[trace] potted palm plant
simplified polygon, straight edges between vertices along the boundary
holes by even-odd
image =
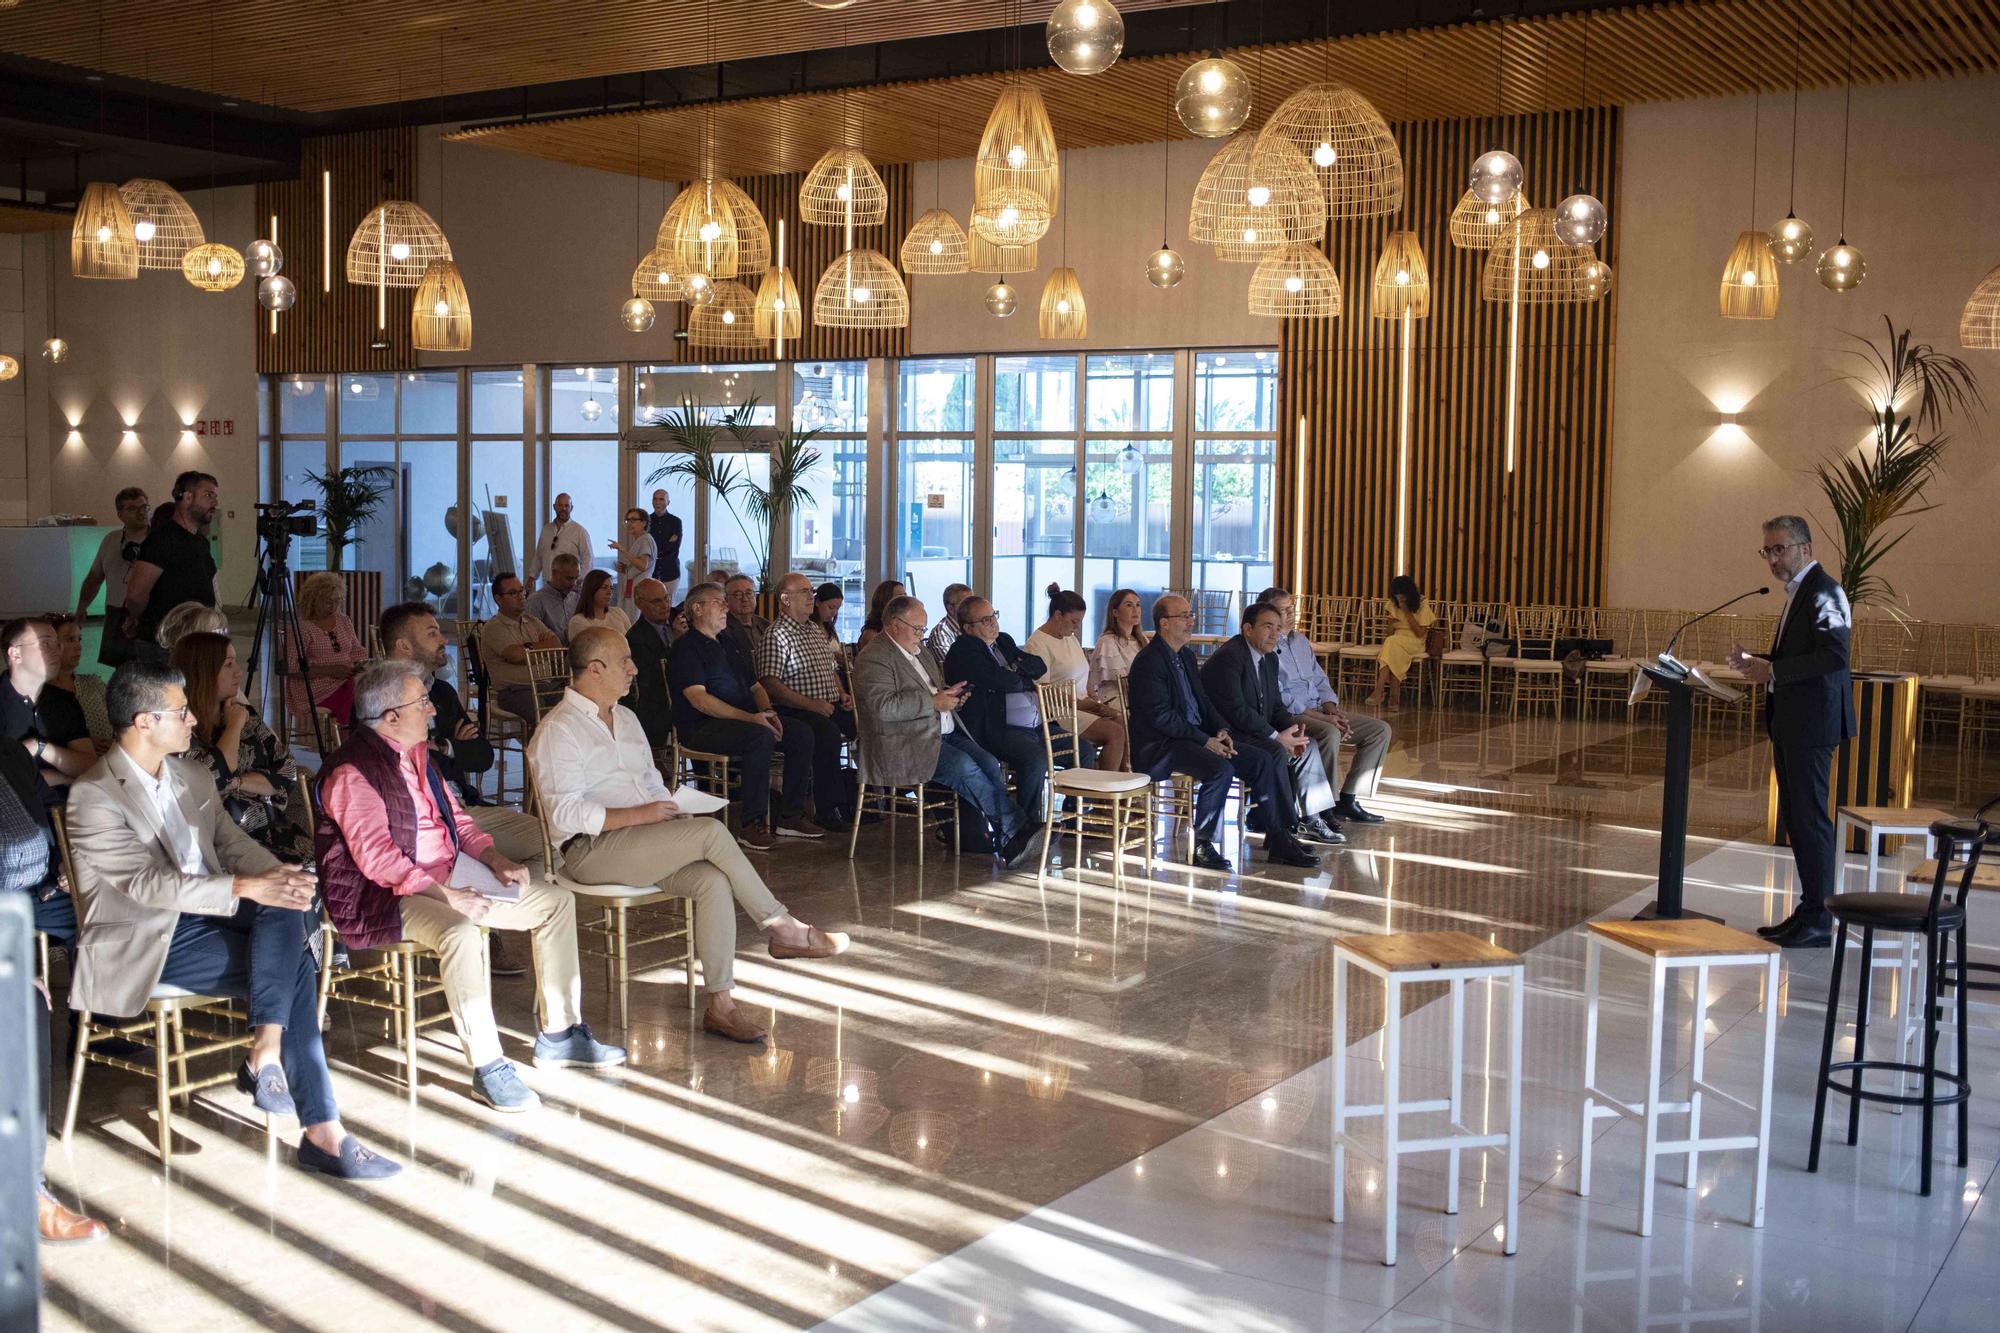
[[[323,525],[327,552],[327,568],[336,571],[343,569],[344,548],[353,541],[355,532],[372,518],[393,492],[394,469],[388,466],[378,464],[346,466],[320,474],[307,471],[306,478],[320,488],[319,511]]]
[[[713,412],[696,399],[687,398],[677,407],[653,414],[643,424],[664,429],[675,458],[647,475],[649,486],[674,477],[709,491],[713,501],[719,501],[749,538],[759,567],[759,594],[767,594],[777,581],[770,561],[775,535],[794,510],[812,507],[816,500],[805,481],[821,462],[817,428],[784,432],[770,446],[769,484],[759,485],[738,456],[744,445],[754,441],[752,421],[758,400],[754,396],[725,411]]]

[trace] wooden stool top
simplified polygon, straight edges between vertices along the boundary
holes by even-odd
[[[1983,858],[1974,873],[1972,888],[1977,890],[2000,891],[2000,862]],[[1908,883],[1928,888],[1935,883],[1939,863],[1933,858],[1919,863],[1908,872]],[[1963,862],[1954,861],[1946,887],[1955,888],[1963,877]]]
[[[1760,937],[1705,919],[1690,917],[1670,920],[1590,922],[1587,927],[1598,935],[1633,951],[1655,957],[1678,957],[1724,955],[1760,956],[1779,952],[1779,946]]]
[[[1438,932],[1340,936],[1334,942],[1336,949],[1358,955],[1388,972],[1399,972],[1483,966],[1507,966],[1520,962],[1519,955],[1463,932]]]
[[[1862,805],[1843,805],[1837,808],[1839,815],[1858,823],[1928,828],[1931,823],[1955,818],[1949,812],[1930,807],[1909,807]]]

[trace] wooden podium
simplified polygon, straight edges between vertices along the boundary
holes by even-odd
[[[1918,709],[1918,677],[1913,673],[1853,673],[1852,683],[1857,735],[1838,747],[1829,784],[1829,818],[1836,817],[1839,806],[1909,806],[1913,798]],[[1775,771],[1768,782],[1766,836],[1777,846],[1789,845],[1780,823]],[[1845,852],[1864,852],[1863,833],[1854,833]],[[1900,845],[1900,838],[1884,838],[1885,851],[1894,852]]]
[[[1628,708],[1653,690],[1665,691],[1667,735],[1662,787],[1658,888],[1656,900],[1636,916],[1637,920],[1697,918],[1719,921],[1716,917],[1684,910],[1682,900],[1691,761],[1692,701],[1697,692],[1725,704],[1740,701],[1741,693],[1708,678],[1699,668],[1682,663],[1663,651],[1655,661],[1641,664],[1628,701]]]

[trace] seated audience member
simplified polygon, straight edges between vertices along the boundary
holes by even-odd
[[[652,575],[658,548],[649,531],[649,517],[646,510],[635,506],[627,510],[625,516],[625,532],[620,540],[608,544],[617,553],[616,564],[618,589],[617,603],[629,620],[637,617],[636,592],[638,582]]]
[[[673,702],[668,688],[665,665],[676,637],[671,624],[674,613],[665,584],[658,579],[641,579],[634,593],[640,617],[625,635],[638,671],[629,705],[638,717],[654,750],[666,749],[672,738],[674,726]]]
[[[78,731],[79,741],[71,744],[80,749],[80,739],[89,737],[93,757],[106,753],[112,740],[105,700],[105,682],[102,677],[78,671],[83,655],[82,624],[77,618],[62,612],[46,617],[57,637],[57,665],[46,683],[38,703],[45,722],[59,726],[62,731]]]
[[[530,721],[534,718],[533,685],[527,650],[555,648],[564,646],[547,624],[524,612],[526,593],[519,577],[510,572],[497,575],[491,583],[496,613],[482,623],[479,633],[480,662],[493,693],[493,701],[508,712]]]
[[[566,643],[566,628],[577,611],[580,595],[579,585],[582,575],[576,556],[566,551],[557,554],[549,561],[546,579],[536,591],[526,598],[524,613],[548,626]]]
[[[1369,707],[1384,707],[1393,712],[1400,707],[1401,683],[1413,663],[1426,654],[1426,630],[1435,622],[1436,617],[1414,579],[1407,574],[1393,577],[1384,606],[1394,628],[1379,648],[1377,677],[1373,692],[1366,701]]]
[[[584,576],[579,591],[576,610],[567,623],[564,635],[565,644],[587,628],[606,627],[623,636],[630,628],[630,621],[625,612],[615,604],[616,587],[614,578],[608,570],[594,569]]]
[[[298,770],[288,750],[241,694],[241,673],[232,641],[224,635],[201,633],[183,637],[172,653],[171,664],[182,677],[192,719],[189,758],[203,763],[220,791],[229,815],[238,827],[279,858],[299,865],[312,858],[310,839],[291,807]]]
[[[73,900],[60,878],[61,867],[56,856],[52,823],[42,795],[35,763],[22,745],[0,740],[0,815],[0,892],[17,891],[30,895],[35,928],[66,948],[74,944],[78,924]]]
[[[809,736],[816,821],[821,828],[847,832],[852,811],[852,794],[841,760],[843,742],[856,736],[852,699],[842,681],[842,653],[811,613],[815,603],[811,584],[804,574],[792,573],[781,578],[778,590],[779,616],[765,638],[756,666],[761,686],[788,728],[801,728]]]
[[[297,593],[296,608],[305,650],[305,678],[301,678],[298,656],[290,640],[289,627],[281,624],[279,651],[286,680],[286,711],[291,718],[311,719],[314,707],[325,707],[343,728],[351,721],[352,677],[369,655],[345,609],[347,592],[344,580],[334,571],[319,571],[307,577]]]
[[[96,750],[89,737],[79,709],[44,711],[40,703],[48,681],[61,660],[56,632],[43,619],[23,618],[0,625],[0,650],[5,652],[7,668],[4,682],[0,682],[0,741],[19,742],[38,764],[44,804],[59,802],[65,789],[97,762]]]
[[[754,662],[771,622],[756,613],[756,583],[748,574],[737,573],[729,575],[723,584],[728,619],[723,632],[742,652],[746,659]]]
[[[683,747],[736,757],[739,761],[741,817],[738,839],[751,848],[768,849],[774,842],[770,771],[774,750],[783,753],[783,798],[774,824],[777,836],[820,838],[824,831],[803,814],[812,757],[812,732],[801,723],[788,723],[776,713],[751,664],[734,644],[721,638],[728,615],[720,586],[704,582],[691,589],[685,605],[693,629],[676,640],[669,654],[668,667],[677,736]]]
[[[1384,822],[1382,817],[1362,807],[1361,798],[1373,798],[1379,784],[1381,767],[1391,741],[1391,726],[1377,717],[1347,715],[1308,637],[1297,630],[1294,597],[1284,589],[1268,588],[1259,599],[1279,609],[1282,630],[1275,653],[1283,703],[1318,748],[1328,777],[1339,773],[1338,752],[1344,740],[1354,749],[1333,816],[1339,820],[1367,824]]]
[[[877,585],[870,597],[868,612],[856,642],[857,653],[868,646],[877,637],[883,633],[885,609],[891,600],[907,595],[903,584],[895,580],[885,580]],[[936,659],[941,665],[941,654]]]
[[[927,637],[925,646],[941,669],[952,645],[962,632],[958,611],[965,598],[973,591],[967,584],[955,582],[944,587],[941,596],[943,611]],[[897,596],[902,594],[899,584]]]
[[[1070,681],[1077,695],[1078,709],[1083,718],[1078,760],[1112,772],[1123,768],[1126,756],[1126,738],[1123,720],[1114,704],[1105,704],[1089,691],[1090,664],[1080,643],[1080,629],[1087,605],[1080,595],[1051,583],[1048,589],[1050,613],[1046,621],[1028,638],[1024,651],[1041,659],[1048,669],[1043,681]]]
[[[267,1114],[296,1115],[304,1131],[295,1159],[305,1169],[346,1179],[378,1179],[397,1174],[401,1166],[364,1148],[340,1123],[321,1040],[317,1008],[316,915],[309,911],[317,888],[310,872],[284,864],[227,818],[206,768],[180,757],[189,747],[191,718],[183,680],[171,667],[134,661],[119,667],[106,691],[118,742],[74,787],[68,803],[68,831],[76,863],[71,868],[81,929],[69,996],[72,1007],[94,1014],[140,1014],[155,986],[164,984],[245,1001],[253,1041],[236,1083]]]
[[[369,662],[356,679],[356,726],[319,778],[323,815],[317,827],[317,860],[329,915],[349,949],[378,949],[407,939],[436,952],[447,1003],[471,1069],[473,1093],[498,1111],[523,1112],[540,1104],[501,1050],[479,928],[532,932],[541,1021],[533,1052],[537,1067],[622,1065],[626,1051],[596,1041],[582,1017],[574,897],[566,891],[532,879],[524,866],[505,856],[463,809],[429,756],[431,705],[420,666],[404,658]],[[466,860],[483,864],[490,895],[480,892]]]
[[[155,641],[160,651],[157,659],[161,663],[167,661],[179,640],[187,634],[198,632],[228,634],[230,629],[226,615],[217,608],[197,602],[183,602],[169,610],[161,620],[155,634]]]
[[[1237,744],[1267,751],[1273,761],[1273,781],[1286,830],[1314,841],[1334,844],[1345,843],[1344,835],[1320,816],[1336,802],[1316,747],[1282,703],[1275,652],[1280,618],[1276,609],[1259,601],[1244,609],[1240,632],[1218,648],[1202,665],[1201,676],[1205,691]]]
[[[1128,682],[1129,729],[1134,767],[1159,781],[1179,772],[1195,779],[1195,849],[1190,863],[1201,868],[1225,871],[1231,866],[1213,845],[1234,776],[1243,780],[1247,801],[1254,801],[1267,823],[1266,854],[1280,864],[1317,867],[1320,862],[1291,836],[1279,811],[1271,757],[1265,750],[1238,746],[1203,689],[1197,661],[1187,644],[1192,632],[1192,613],[1187,599],[1165,594],[1153,604],[1154,636],[1134,658]]]
[[[636,672],[626,639],[600,629],[587,632],[569,646],[572,685],[529,742],[529,756],[546,817],[569,877],[584,883],[653,884],[694,901],[695,950],[704,974],[703,1029],[739,1042],[761,1042],[766,1034],[735,1003],[732,993],[738,903],[767,935],[769,955],[778,959],[829,957],[846,950],[848,938],[800,923],[774,898],[720,820],[680,816],[660,775],[638,718],[620,704]]]
[[[996,608],[986,599],[970,594],[959,603],[961,633],[946,654],[943,674],[948,684],[966,683],[970,688],[957,715],[967,734],[994,758],[1007,764],[1015,773],[1020,807],[1032,818],[1040,817],[1048,763],[1041,733],[1036,685],[1048,668],[1043,660],[1020,650],[1013,639],[999,630]]]
[[[1010,868],[1035,855],[1042,826],[1009,796],[997,761],[974,740],[955,716],[971,690],[969,685],[946,687],[937,666],[923,647],[928,615],[918,598],[896,597],[882,609],[883,632],[858,654],[854,668],[854,694],[864,781],[903,788],[933,782],[950,788],[971,805],[993,833],[992,845]],[[979,847],[981,841],[961,831],[961,846]]]
[[[813,595],[812,622],[823,630],[834,649],[834,661],[843,691],[851,694],[848,653],[839,640],[838,621],[844,605],[844,595],[839,584],[827,582],[819,585]]]
[[[1119,705],[1118,681],[1129,676],[1132,662],[1150,637],[1141,628],[1142,613],[1139,595],[1131,589],[1118,589],[1113,592],[1107,606],[1107,624],[1090,651],[1088,691],[1115,716]]]

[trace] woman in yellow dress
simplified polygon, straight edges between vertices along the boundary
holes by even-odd
[[[1381,707],[1386,696],[1388,710],[1399,709],[1401,683],[1412,663],[1425,655],[1427,630],[1437,619],[1414,579],[1407,575],[1399,575],[1392,579],[1385,609],[1395,627],[1378,651],[1378,673],[1374,692],[1366,702],[1372,707]]]

